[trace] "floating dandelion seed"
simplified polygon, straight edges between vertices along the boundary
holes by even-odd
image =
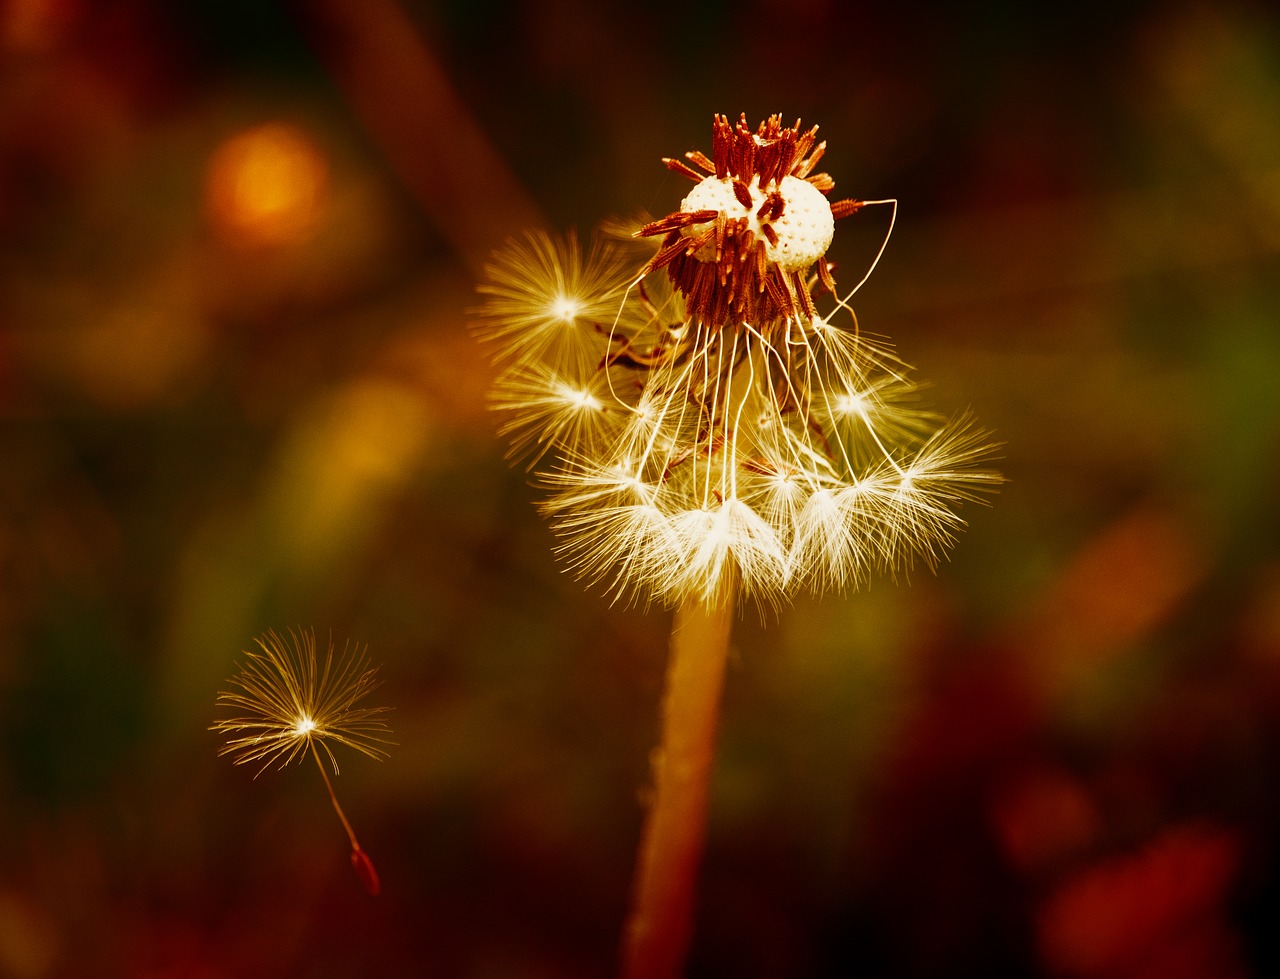
[[[243,712],[238,716],[218,720],[210,727],[229,736],[219,753],[233,755],[235,764],[261,763],[258,774],[275,764],[280,769],[309,752],[321,772],[333,805],[351,842],[351,863],[370,893],[376,895],[381,889],[375,866],[361,847],[339,802],[321,756],[322,748],[336,776],[339,766],[330,744],[345,745],[375,759],[385,758],[390,730],[383,718],[388,708],[364,708],[355,706],[378,685],[376,673],[358,647],[349,647],[337,658],[331,642],[322,661],[318,655],[313,631],[291,632],[287,641],[272,630],[255,640],[258,650],[245,652],[247,659],[230,682],[236,689],[218,694],[217,703]]]
[[[967,414],[948,420],[919,407],[906,365],[861,335],[848,301],[868,275],[841,299],[827,254],[836,221],[878,204],[896,209],[896,201],[828,200],[833,178],[815,170],[826,144],[816,142],[817,128],[784,127],[776,114],[755,128],[715,116],[711,157],[695,151],[664,163],[696,183],[679,209],[634,231],[635,237],[659,242],[647,259],[628,261],[626,245],[599,240],[586,255],[576,241],[531,232],[496,254],[479,289],[486,296],[477,333],[492,342],[503,371],[491,392],[515,454],[529,456],[549,494],[543,508],[562,539],[561,554],[585,579],[602,582],[615,596],[634,595],[676,606],[691,599],[715,608],[741,593],[772,604],[801,590],[820,591],[855,586],[876,571],[892,572],[916,559],[936,564],[964,523],[955,510],[996,487],[1001,478],[983,466],[992,444]],[[819,311],[814,291],[835,297],[830,311]]]

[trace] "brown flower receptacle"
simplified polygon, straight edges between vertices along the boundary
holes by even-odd
[[[811,270],[828,293],[836,290],[825,252],[831,241],[834,220],[856,213],[865,202],[847,199],[829,205],[825,196],[835,185],[830,175],[812,171],[825,151],[825,142],[815,145],[817,126],[801,133],[799,119],[793,127],[782,127],[780,115],[770,116],[752,133],[743,115],[735,126],[723,115],[714,116],[712,159],[695,150],[685,154],[693,166],[665,157],[666,166],[698,182],[679,209],[637,231],[637,237],[664,236],[659,250],[640,273],[642,277],[664,268],[685,299],[689,317],[721,328],[746,322],[758,325],[786,318],[812,319],[816,314],[811,291]]]

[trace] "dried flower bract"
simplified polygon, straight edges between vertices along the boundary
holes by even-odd
[[[752,133],[743,120],[733,127],[725,116],[714,117],[712,158],[694,150],[684,155],[689,163],[665,157],[665,165],[697,182],[678,210],[638,231],[639,237],[664,235],[659,252],[645,265],[642,275],[664,267],[686,298],[688,316],[722,325],[763,324],[816,315],[808,278],[814,266],[820,283],[831,293],[836,289],[826,254],[833,237],[835,219],[857,212],[865,203],[848,199],[830,205],[825,196],[835,185],[830,175],[812,171],[825,152],[826,142],[815,144],[817,127],[801,133],[799,120],[794,127],[782,127],[780,116],[771,116]]]
[[[503,371],[492,392],[514,450],[538,464],[549,495],[544,509],[563,540],[562,554],[579,573],[619,594],[676,604],[693,599],[714,607],[741,593],[772,604],[797,591],[852,587],[876,570],[892,571],[917,558],[935,564],[963,524],[956,507],[994,488],[1001,478],[985,467],[992,444],[967,416],[947,420],[921,408],[905,364],[861,335],[848,299],[838,295],[828,255],[836,221],[882,201],[827,200],[835,181],[814,169],[826,150],[813,128],[787,127],[774,115],[755,128],[715,116],[711,157],[695,150],[665,163],[696,183],[677,210],[634,231],[638,244],[601,239],[585,255],[575,240],[530,233],[497,252],[479,289],[486,299],[477,333],[491,342]],[[825,312],[813,295],[817,289],[833,296]],[[657,245],[647,256],[632,252],[646,241]]]

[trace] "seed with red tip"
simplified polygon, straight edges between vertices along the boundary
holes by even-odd
[[[351,860],[353,868],[361,879],[370,895],[377,896],[380,892],[381,887],[379,877],[372,861],[362,849],[352,849]]]

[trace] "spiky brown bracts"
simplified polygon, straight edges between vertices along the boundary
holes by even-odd
[[[689,318],[714,328],[749,323],[763,329],[768,323],[793,319],[811,320],[815,314],[811,289],[815,264],[817,281],[833,293],[835,285],[825,254],[833,236],[833,221],[859,211],[864,202],[850,199],[829,203],[826,196],[835,185],[829,173],[813,171],[825,151],[826,142],[816,143],[817,125],[802,133],[800,119],[791,127],[782,126],[781,115],[770,116],[752,132],[743,114],[735,125],[718,113],[714,119],[712,157],[695,150],[684,154],[688,162],[667,158],[664,163],[697,183],[678,210],[639,229],[637,237],[664,236],[659,249],[642,271],[642,276],[665,268],[674,285],[685,295]]]

